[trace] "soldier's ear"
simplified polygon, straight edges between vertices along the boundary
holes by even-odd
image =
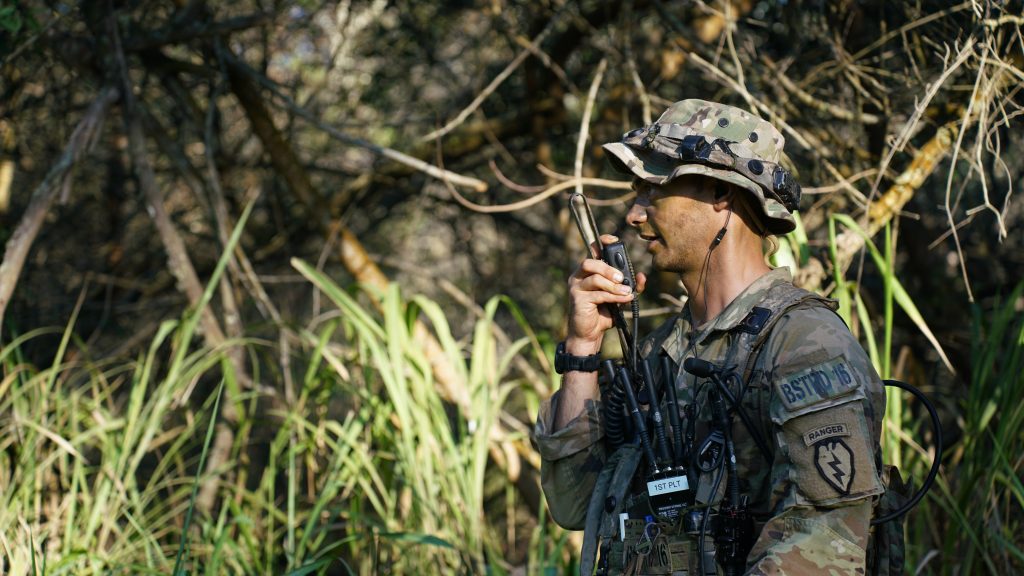
[[[713,195],[713,205],[716,211],[720,211],[731,207],[732,202],[734,198],[734,187],[729,183],[719,180],[715,180]]]

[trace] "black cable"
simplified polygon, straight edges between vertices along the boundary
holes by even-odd
[[[644,417],[640,412],[638,403],[629,374],[629,370],[625,367],[619,367],[617,376],[622,385],[625,395],[628,407],[633,420],[637,436],[639,436],[642,452],[644,456],[653,470],[652,474],[656,474],[660,472],[657,465],[657,460],[650,443],[650,439],[644,421]]]
[[[698,556],[697,571],[700,576],[704,576],[706,572],[704,564],[705,552],[705,542],[707,534],[708,522],[711,511],[711,503],[709,502],[703,513],[702,521],[698,539]],[[723,476],[725,472],[724,461],[724,457],[720,462],[718,471],[716,474],[712,489],[710,493],[712,501],[718,491]]]
[[[712,253],[722,241],[727,232],[727,228],[732,216],[731,208],[726,219],[725,223],[713,239],[708,249],[698,280],[698,285],[702,287],[702,295],[704,307],[704,313],[701,322],[701,326],[708,320],[707,299],[707,283],[711,273],[711,263]]]
[[[729,476],[727,483],[728,501],[730,506],[740,506],[740,493],[738,473],[735,452],[735,446],[732,439],[731,428],[731,420],[728,415],[722,397],[722,393],[717,389],[711,389],[710,394],[713,415],[724,437],[724,458]],[[716,384],[720,384],[720,380],[716,374],[711,377]]]
[[[631,302],[632,326],[632,340],[631,344],[632,360],[631,365],[632,375],[634,379],[639,380],[642,376],[638,368],[638,340],[640,312],[639,307],[639,295],[637,291],[636,282],[637,277],[631,259],[626,258],[626,263],[631,276],[634,280],[633,292],[633,298]]]
[[[718,561],[727,576],[739,575],[743,571],[753,525],[747,512],[745,502],[741,497],[735,446],[731,433],[732,421],[724,400],[729,399],[736,405],[735,398],[722,380],[723,370],[712,363],[696,358],[688,358],[684,363],[684,370],[695,376],[712,382],[714,386],[707,392],[716,429],[705,443],[705,447],[718,434],[723,444],[723,449],[717,466],[728,473],[726,495],[718,511],[715,541]],[[706,523],[703,524],[701,538],[706,537]]]
[[[705,257],[698,280],[698,287],[701,292],[701,296],[703,300],[703,315],[699,323],[692,319],[695,327],[703,326],[707,319],[707,279],[709,275],[711,257],[715,244],[709,248]],[[692,334],[695,336],[697,331],[695,328]]]
[[[884,385],[898,388],[911,393],[921,401],[927,409],[932,420],[936,451],[935,457],[929,472],[922,486],[908,502],[895,511],[880,518],[872,519],[871,525],[876,526],[901,517],[918,504],[931,487],[938,473],[941,462],[943,448],[941,423],[936,408],[924,394],[914,386],[895,380],[884,380]]]
[[[671,445],[666,433],[664,425],[664,419],[661,413],[659,396],[649,361],[645,359],[641,363],[641,367],[643,371],[643,375],[648,391],[651,400],[650,405],[651,406],[650,413],[653,423],[658,455],[660,460],[670,462],[674,453],[674,449]]]
[[[630,332],[629,328],[626,323],[625,318],[620,306],[611,304],[607,304],[612,315],[614,324],[617,330],[619,337],[624,359],[627,363],[632,357],[632,351],[634,339]]]
[[[724,369],[710,362],[692,356],[684,362],[684,370],[700,378],[711,380],[715,387],[714,391],[727,400],[733,412],[739,414],[741,420],[768,464],[772,463],[771,453],[765,440],[741,404],[742,397],[736,398],[722,380],[723,377],[739,380],[733,371],[726,373]]]
[[[701,404],[698,400],[705,385],[704,381],[696,383],[694,390],[693,401],[688,405],[686,437],[685,442],[687,446],[692,448],[695,441],[696,431],[696,422],[699,420],[701,412]],[[688,456],[688,461],[686,464],[694,478],[699,477],[696,473],[699,467],[698,456],[700,451],[692,450]]]
[[[746,386],[743,387],[743,392],[738,398],[734,396],[727,386],[720,380],[716,383],[724,396],[735,413],[739,415],[741,420],[764,458],[769,465],[773,463],[773,456],[760,430],[755,425],[742,405],[743,394],[746,392]],[[730,372],[724,377],[739,380],[739,378],[734,372]]]
[[[606,442],[610,451],[625,443],[627,434],[626,435],[627,421],[625,407],[626,400],[624,391],[618,382],[613,361],[606,359],[602,363],[608,378],[608,393],[604,403],[604,422]]]
[[[661,353],[662,375],[666,385],[666,392],[670,406],[669,415],[669,420],[673,430],[674,443],[673,445],[672,462],[674,467],[680,466],[685,457],[683,439],[683,432],[679,418],[679,407],[676,392],[676,382],[675,375],[672,370],[672,362],[670,357],[663,349]],[[686,470],[689,471],[688,465]]]

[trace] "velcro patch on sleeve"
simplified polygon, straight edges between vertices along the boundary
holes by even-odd
[[[803,437],[805,445],[809,447],[821,441],[833,438],[848,436],[850,435],[849,426],[844,423],[836,423],[827,425],[805,433]]]
[[[788,411],[795,411],[845,394],[855,389],[857,385],[853,377],[853,371],[843,357],[839,357],[778,379],[775,383],[778,395]]]
[[[879,481],[874,463],[873,440],[866,424],[861,401],[853,400],[791,419],[783,425],[783,437],[791,463],[790,478],[798,487],[798,492],[808,504],[829,505],[881,493],[883,489]]]

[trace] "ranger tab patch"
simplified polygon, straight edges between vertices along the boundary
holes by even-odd
[[[856,387],[853,377],[853,372],[843,357],[841,356],[783,378],[776,382],[777,392],[783,403],[789,411],[794,411],[847,393]]]
[[[814,461],[817,469],[822,478],[842,495],[848,495],[851,487],[855,470],[854,461],[854,454],[843,438],[829,438],[815,443]]]
[[[814,406],[780,423],[792,468],[788,475],[796,487],[797,503],[803,505],[828,506],[879,494],[884,491],[875,468],[872,437],[864,413],[864,401],[852,393]]]
[[[804,434],[803,438],[805,445],[809,447],[822,440],[829,438],[841,436],[850,436],[849,428],[845,423],[837,422],[837,423],[819,427]]]

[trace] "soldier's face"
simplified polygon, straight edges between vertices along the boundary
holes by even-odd
[[[707,251],[710,239],[716,231],[708,231],[714,224],[713,187],[708,179],[700,176],[682,176],[663,186],[653,185],[640,179],[633,181],[637,196],[626,217],[627,223],[637,229],[640,238],[647,242],[647,250],[651,254],[654,267],[659,270],[683,274],[699,271]]]

